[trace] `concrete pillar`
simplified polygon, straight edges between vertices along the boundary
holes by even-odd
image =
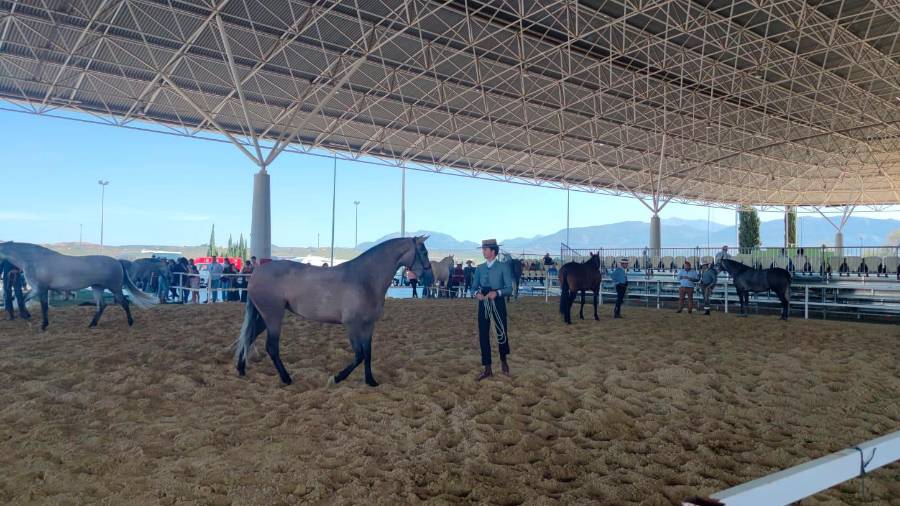
[[[651,218],[650,227],[650,238],[649,247],[651,256],[661,256],[661,223],[658,214],[654,214]]]
[[[257,257],[260,262],[271,259],[271,215],[270,192],[270,176],[263,168],[254,177],[252,208],[252,217],[250,239],[250,254]]]
[[[838,231],[835,235],[835,254],[840,257],[844,256],[843,255],[843,235],[842,231]]]

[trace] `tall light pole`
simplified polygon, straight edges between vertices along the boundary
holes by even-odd
[[[566,226],[566,243],[567,247],[571,247],[570,242],[570,191],[567,187],[567,203]]]
[[[109,183],[109,181],[99,180],[98,179],[98,183],[101,187],[101,216],[100,239],[100,252],[103,253],[104,239],[104,208],[105,192],[105,188]]]
[[[358,243],[358,207],[360,203],[360,201],[356,200],[358,201],[354,201],[355,209],[355,228],[354,245],[354,249],[357,247]]]
[[[336,201],[336,170],[337,164],[336,153],[333,160],[333,188],[332,211],[331,244],[331,261],[329,265],[330,267],[334,267],[334,259],[335,227]]]
[[[405,228],[406,220],[405,222],[406,199],[406,167],[402,167],[402,171],[401,194],[401,232],[400,230],[401,237],[406,237],[405,232]]]

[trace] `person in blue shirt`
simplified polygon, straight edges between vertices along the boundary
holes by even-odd
[[[693,294],[696,282],[700,281],[700,275],[698,271],[692,269],[692,265],[689,261],[685,261],[682,269],[678,272],[676,277],[679,282],[679,306],[677,312],[681,313],[684,306],[685,296],[688,300],[688,314],[692,313],[694,303],[693,300]]]
[[[621,306],[624,300],[626,294],[628,283],[627,273],[629,264],[628,259],[624,257],[620,259],[620,266],[610,271],[610,277],[615,286],[616,292],[616,301],[613,314],[614,318],[622,318],[621,313]]]
[[[503,295],[512,293],[513,279],[509,263],[498,261],[499,245],[494,238],[482,241],[482,252],[486,262],[479,265],[475,270],[472,283],[472,289],[478,302],[477,318],[479,333],[479,339],[483,370],[476,380],[480,381],[492,376],[492,361],[490,335],[492,322],[496,332],[503,375],[510,375],[507,357],[510,352],[508,337],[507,312],[505,301]]]

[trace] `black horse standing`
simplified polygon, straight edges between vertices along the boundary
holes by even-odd
[[[560,295],[560,306],[559,311],[563,315],[565,323],[571,324],[571,307],[575,300],[576,295],[580,292],[581,296],[581,307],[579,315],[580,319],[584,319],[583,313],[586,291],[590,289],[593,293],[594,320],[600,320],[597,312],[602,276],[600,270],[600,258],[599,254],[590,253],[590,258],[583,263],[569,262],[562,266],[559,271],[559,277],[561,290]]]
[[[781,302],[782,308],[781,320],[787,320],[789,309],[789,299],[791,276],[790,272],[782,268],[754,269],[734,260],[721,259],[721,267],[729,273],[733,280],[741,305],[741,316],[747,316],[747,308],[749,304],[749,293],[773,291]]]

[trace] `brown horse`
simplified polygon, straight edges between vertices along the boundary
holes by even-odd
[[[581,306],[579,317],[583,320],[583,309],[585,301],[586,290],[591,290],[593,294],[594,319],[599,321],[598,310],[599,293],[601,284],[600,259],[599,254],[590,253],[590,258],[583,263],[571,262],[565,264],[559,271],[559,277],[561,289],[560,300],[560,312],[563,316],[566,323],[571,325],[571,307],[574,302],[577,293],[581,291]]]

